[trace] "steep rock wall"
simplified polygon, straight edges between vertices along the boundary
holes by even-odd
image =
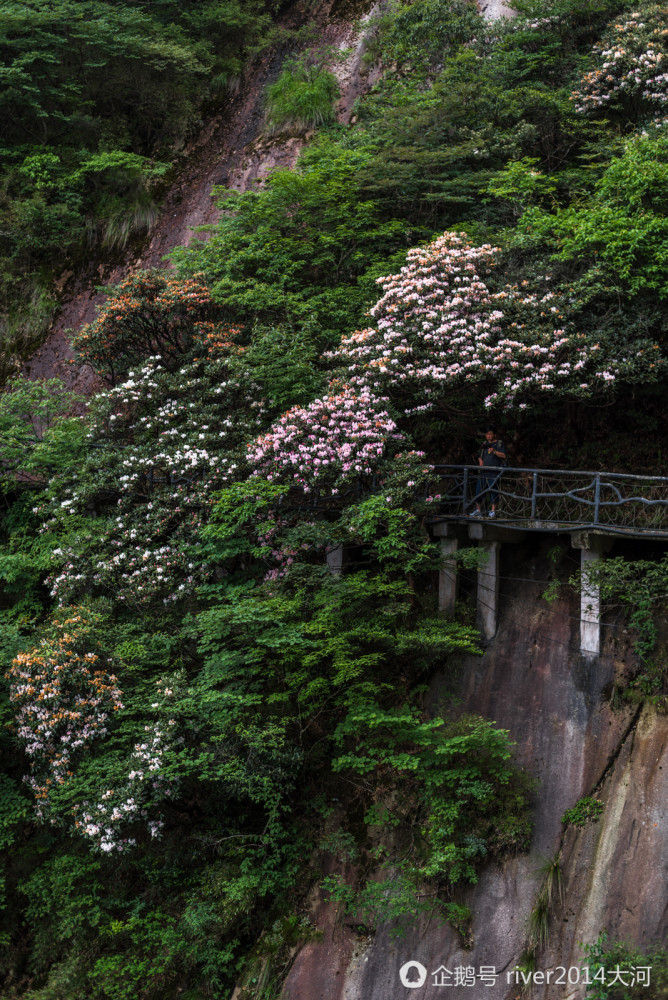
[[[164,256],[178,246],[189,244],[197,227],[213,224],[220,215],[212,196],[214,186],[239,191],[249,190],[273,170],[293,167],[309,135],[284,135],[269,139],[263,137],[266,85],[276,79],[291,48],[283,47],[268,52],[247,67],[238,94],[229,100],[224,111],[209,119],[181,155],[182,169],[163,202],[157,222],[143,245],[133,248],[112,265],[97,264],[78,276],[66,271],[60,279],[61,308],[46,340],[24,367],[26,376],[36,379],[60,376],[68,386],[88,396],[97,388],[92,370],[72,365],[71,332],[92,321],[106,297],[97,288],[116,284],[135,270],[168,266]],[[344,11],[337,13],[336,0],[332,0],[314,10],[297,2],[290,5],[279,19],[279,25],[287,29],[297,28],[314,16],[319,27],[321,43],[345,52],[345,57],[333,67],[340,84],[341,96],[336,109],[339,122],[348,123],[355,100],[373,86],[379,70],[366,72],[362,59],[366,45],[366,24],[381,4],[361,1],[348,17]]]
[[[543,858],[562,850],[566,901],[551,908],[549,946],[538,955],[538,970],[582,965],[580,942],[593,942],[604,928],[612,938],[646,946],[664,941],[668,927],[668,717],[632,705],[613,711],[608,701],[613,682],[630,668],[629,640],[620,622],[605,623],[602,657],[588,662],[579,652],[579,603],[574,594],[549,605],[541,596],[553,569],[538,535],[517,546],[503,546],[500,628],[482,658],[469,658],[462,664],[459,685],[463,711],[484,715],[511,732],[519,762],[540,781],[535,804],[535,831],[530,854],[487,866],[466,900],[473,912],[473,947],[465,948],[454,930],[425,918],[401,940],[392,939],[390,927],[379,927],[373,939],[354,939],[353,930],[319,903],[317,917],[324,939],[307,944],[297,956],[285,985],[284,996],[290,1000],[393,1000],[439,996],[430,976],[423,987],[410,990],[400,984],[399,969],[410,960],[420,961],[430,972],[441,966],[494,966],[498,974],[495,984],[441,988],[442,995],[505,1000],[520,996],[520,988],[506,977],[519,961],[525,946],[527,921],[541,883],[537,870]],[[602,819],[579,830],[562,831],[561,815],[580,798],[593,792],[606,803]],[[534,986],[530,997],[540,1000],[583,996],[582,986]],[[436,710],[444,690],[452,692],[452,677],[444,674],[433,681],[432,702]],[[578,555],[572,551],[566,557],[563,573],[567,576]]]

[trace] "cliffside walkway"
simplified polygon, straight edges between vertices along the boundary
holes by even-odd
[[[486,467],[482,484],[479,466],[436,465],[433,477],[427,485],[427,496],[433,507],[428,521],[432,534],[440,540],[443,560],[439,576],[439,610],[444,614],[454,614],[458,583],[456,554],[458,547],[475,542],[485,551],[486,558],[478,571],[477,592],[478,624],[484,638],[490,641],[496,633],[499,604],[501,544],[521,541],[528,533],[569,533],[571,546],[580,551],[582,578],[580,601],[580,650],[584,657],[597,657],[600,652],[600,591],[591,570],[620,536],[647,539],[668,539],[668,478],[599,472],[521,468],[500,468],[498,479],[492,480],[497,470]],[[487,517],[492,489],[495,495],[496,513],[494,519]],[[476,499],[481,502],[482,512],[476,515]]]
[[[510,528],[557,532],[591,528],[604,533],[668,539],[668,477],[654,477],[602,472],[504,468],[496,484],[481,491],[480,501],[489,508],[489,489],[498,492],[496,522]],[[475,511],[480,469],[477,465],[438,465],[433,468],[437,478],[429,482],[429,492],[434,498],[434,519],[461,520]],[[485,469],[487,477],[495,472],[491,469]]]

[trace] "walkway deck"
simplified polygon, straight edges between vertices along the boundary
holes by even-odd
[[[477,493],[484,510],[490,506],[488,494],[492,488],[499,493],[495,522],[509,529],[549,532],[592,530],[598,533],[648,538],[668,538],[668,478],[585,471],[545,470],[526,468],[504,468],[494,485],[489,477],[481,490],[480,467],[475,466],[436,465],[427,492],[434,498],[430,522],[473,520],[469,515],[475,511]],[[485,475],[495,474],[495,470],[485,469]]]

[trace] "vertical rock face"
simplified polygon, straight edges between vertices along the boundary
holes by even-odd
[[[350,958],[350,940],[341,926],[297,956],[284,993],[291,1000],[317,1000],[321,995],[353,1000],[390,1000],[439,996],[431,973],[440,968],[494,966],[498,977],[488,986],[477,976],[474,984],[440,989],[449,995],[506,1000],[521,995],[513,971],[525,947],[527,920],[540,885],[540,861],[562,849],[565,899],[551,907],[548,947],[538,954],[537,969],[545,971],[580,966],[583,958],[580,942],[593,943],[604,928],[612,938],[647,947],[664,940],[668,929],[668,717],[630,706],[613,712],[606,696],[628,658],[628,643],[621,625],[603,625],[603,655],[587,662],[579,653],[579,602],[575,594],[549,604],[540,597],[555,567],[539,553],[540,543],[535,535],[520,546],[502,549],[499,631],[482,658],[465,661],[461,675],[462,710],[487,716],[511,732],[519,762],[539,780],[535,809],[535,830],[531,854],[487,866],[467,899],[473,913],[473,947],[465,949],[455,931],[425,918],[397,942],[387,927],[380,927],[369,945],[360,942]],[[593,793],[606,804],[600,821],[564,831],[560,817],[582,797]],[[566,981],[532,987],[531,997],[543,1000],[583,996],[585,987]],[[419,961],[429,973],[422,988],[406,987],[400,983],[399,970],[408,961]],[[331,982],[331,992],[310,993],[300,987],[317,967],[318,983]],[[441,692],[453,688],[446,675],[435,679],[432,695],[436,710]],[[578,555],[571,550],[563,567],[567,576]],[[336,972],[345,961],[348,965],[343,988]],[[418,981],[418,969],[412,969],[407,978]]]

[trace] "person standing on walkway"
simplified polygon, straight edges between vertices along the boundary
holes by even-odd
[[[492,518],[496,516],[496,508],[498,501],[498,484],[506,459],[506,450],[503,441],[499,439],[494,428],[490,426],[485,433],[485,439],[478,457],[478,464],[481,468],[476,496],[476,509],[469,516],[477,517],[482,516],[481,497],[487,493],[491,504],[491,509],[488,516]]]

